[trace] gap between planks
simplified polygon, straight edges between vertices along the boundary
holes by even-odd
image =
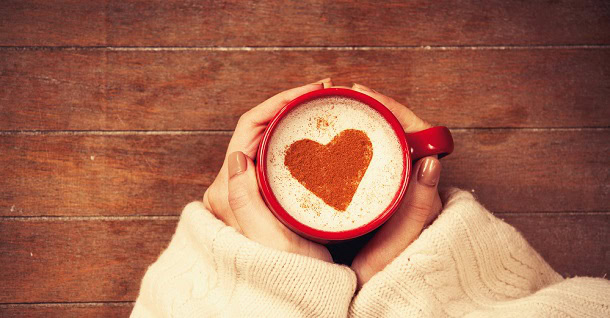
[[[343,51],[401,50],[424,51],[476,50],[542,50],[581,49],[606,49],[610,48],[610,44],[598,45],[579,44],[573,45],[509,45],[453,46],[240,46],[236,47],[226,46],[163,46],[159,47],[155,46],[0,46],[0,51],[94,51],[246,51]]]
[[[56,135],[62,136],[67,135],[231,135],[234,130],[6,130],[0,131],[0,135]]]
[[[162,215],[158,216],[150,215],[131,215],[127,216],[0,216],[0,221],[34,222],[39,221],[55,221],[59,222],[68,221],[124,221],[145,220],[150,221],[161,220],[178,221],[180,217],[179,215]]]
[[[100,302],[43,302],[21,303],[0,303],[0,309],[12,308],[27,307],[52,307],[75,306],[77,307],[82,306],[96,307],[107,306],[118,306],[116,307],[125,306],[133,306],[134,301],[104,301]]]
[[[0,135],[80,135],[231,135],[234,130],[0,130]],[[545,127],[541,128],[537,127],[449,127],[450,131],[457,132],[480,131],[528,131],[532,132],[573,131],[606,131],[610,129],[610,126],[606,127]]]
[[[128,221],[141,220],[150,221],[161,220],[178,221],[181,217],[178,215],[164,215],[160,216],[140,215],[132,215],[128,216],[0,216],[0,221],[32,222],[43,221],[54,221],[58,222],[71,221]],[[579,212],[577,211],[563,211],[559,212],[492,212],[492,214],[498,217],[513,216],[525,217],[540,216],[585,216],[610,215],[610,211]]]

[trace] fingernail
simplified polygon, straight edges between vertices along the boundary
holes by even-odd
[[[228,166],[229,178],[242,173],[246,171],[247,167],[247,163],[245,155],[241,152],[240,151],[236,151],[236,152],[231,153],[228,158]]]
[[[323,79],[315,82],[311,84],[321,84],[322,86],[322,88],[327,88],[331,87],[332,83],[332,81],[330,77]]]
[[[359,90],[374,93],[375,91],[365,86],[360,84],[354,83],[353,87],[352,88],[356,90]]]
[[[304,87],[312,85],[314,85],[318,88],[316,89],[323,89],[325,88],[325,84],[323,83],[309,83],[311,84],[304,85]]]
[[[435,158],[431,158],[429,157],[424,159],[424,160],[420,165],[418,175],[418,182],[426,186],[431,187],[436,186],[440,178],[441,166],[440,162]]]
[[[312,84],[321,84],[326,83],[331,81],[331,78],[329,77],[327,78],[325,78],[321,80],[315,82]]]

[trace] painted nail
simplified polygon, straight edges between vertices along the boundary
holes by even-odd
[[[231,153],[228,158],[228,168],[229,176],[230,178],[234,176],[242,173],[246,171],[247,167],[247,163],[245,155],[241,152],[240,151],[236,151],[236,152]]]
[[[325,78],[315,82],[312,84],[320,84],[327,83],[331,81],[331,78],[329,77],[327,78]]]
[[[363,91],[369,92],[373,93],[375,91],[365,86],[360,84],[354,83],[353,88],[353,89]]]
[[[437,185],[440,177],[441,165],[438,159],[429,157],[424,159],[424,160],[420,165],[418,175],[418,179],[417,179],[419,183],[429,187],[433,187]]]
[[[330,77],[323,79],[315,82],[311,84],[321,84],[322,86],[322,88],[328,88],[332,86],[332,80]]]

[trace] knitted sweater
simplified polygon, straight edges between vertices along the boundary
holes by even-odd
[[[492,215],[467,192],[453,190],[440,216],[406,249],[382,271],[377,274],[355,295],[356,279],[354,272],[348,267],[267,248],[249,240],[217,219],[197,201],[185,207],[175,234],[169,246],[148,270],[142,282],[140,292],[131,317],[201,317],[214,316],[263,317],[462,317],[610,317],[610,282],[604,279],[579,277],[564,279],[552,269],[515,229]]]

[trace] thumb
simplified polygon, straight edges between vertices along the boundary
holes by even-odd
[[[246,237],[265,246],[283,251],[295,253],[319,259],[325,261],[332,262],[331,256],[326,248],[303,238],[291,231],[278,220],[267,207],[260,194],[254,167],[254,161],[240,151],[231,153],[228,157],[228,197],[229,205],[242,232]]]
[[[228,158],[228,170],[229,174],[228,187],[228,197],[229,205],[242,232],[245,236],[260,243],[267,245],[267,236],[275,230],[281,229],[282,224],[278,221],[267,207],[260,194],[257,182],[253,161],[239,150],[230,154]]]

